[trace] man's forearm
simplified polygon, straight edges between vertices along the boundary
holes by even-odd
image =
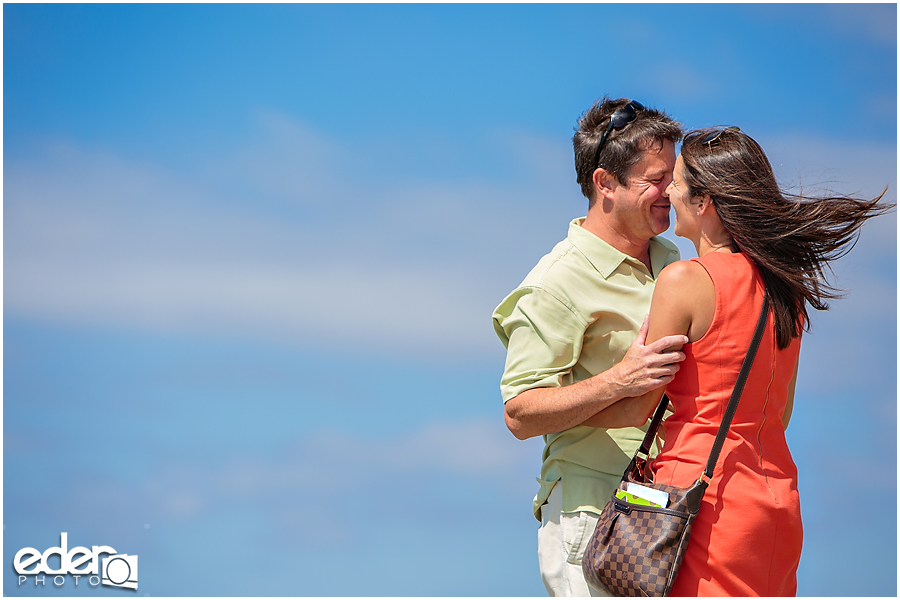
[[[506,402],[505,417],[508,428],[519,439],[559,432],[583,423],[623,398],[642,396],[671,382],[685,356],[680,350],[671,350],[689,341],[685,335],[667,336],[645,346],[648,323],[646,318],[637,337],[621,361],[606,371],[571,385],[558,388],[536,388],[527,390]]]
[[[569,386],[554,388],[536,388],[525,391],[508,401],[505,406],[505,416],[507,425],[516,438],[523,440],[532,437],[566,430],[579,424],[625,397],[623,388],[614,380],[609,370]]]
[[[628,427],[640,427],[646,423],[659,403],[665,388],[661,387],[638,397],[628,397],[616,402],[584,421],[581,425],[608,429]]]

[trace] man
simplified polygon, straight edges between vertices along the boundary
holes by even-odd
[[[628,399],[671,382],[684,355],[664,350],[688,341],[684,336],[668,336],[644,347],[650,302],[655,280],[662,268],[680,258],[673,243],[656,237],[668,228],[670,205],[665,191],[672,178],[676,143],[682,138],[681,126],[664,114],[627,99],[602,99],[582,116],[573,140],[577,180],[589,202],[587,216],[571,222],[567,238],[541,259],[518,288],[502,301],[493,314],[495,330],[509,351],[501,384],[507,426],[519,440],[542,434],[545,441],[539,491],[534,499],[534,514],[539,521],[538,550],[542,578],[551,596],[609,595],[608,591],[589,588],[582,575],[581,560],[601,510],[611,496],[645,432],[629,424],[646,427],[646,417],[630,415]]]

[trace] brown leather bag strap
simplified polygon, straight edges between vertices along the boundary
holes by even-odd
[[[664,393],[652,419],[643,441],[637,452],[644,455],[648,455],[654,439],[660,424],[661,423],[669,402],[668,396]]]

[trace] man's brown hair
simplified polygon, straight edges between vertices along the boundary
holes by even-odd
[[[664,113],[650,108],[638,108],[635,112],[635,119],[620,128],[611,130],[607,136],[599,156],[595,162],[596,150],[613,114],[631,101],[624,98],[611,100],[605,95],[579,118],[573,141],[577,179],[585,196],[593,202],[594,198],[593,172],[600,166],[627,187],[629,171],[642,158],[645,151],[661,145],[665,139],[677,143],[683,137],[682,126]]]

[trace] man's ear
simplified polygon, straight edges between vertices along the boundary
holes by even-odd
[[[604,197],[611,197],[615,189],[619,184],[614,175],[601,168],[597,168],[593,173],[592,178],[594,185],[598,192],[598,195]]]

